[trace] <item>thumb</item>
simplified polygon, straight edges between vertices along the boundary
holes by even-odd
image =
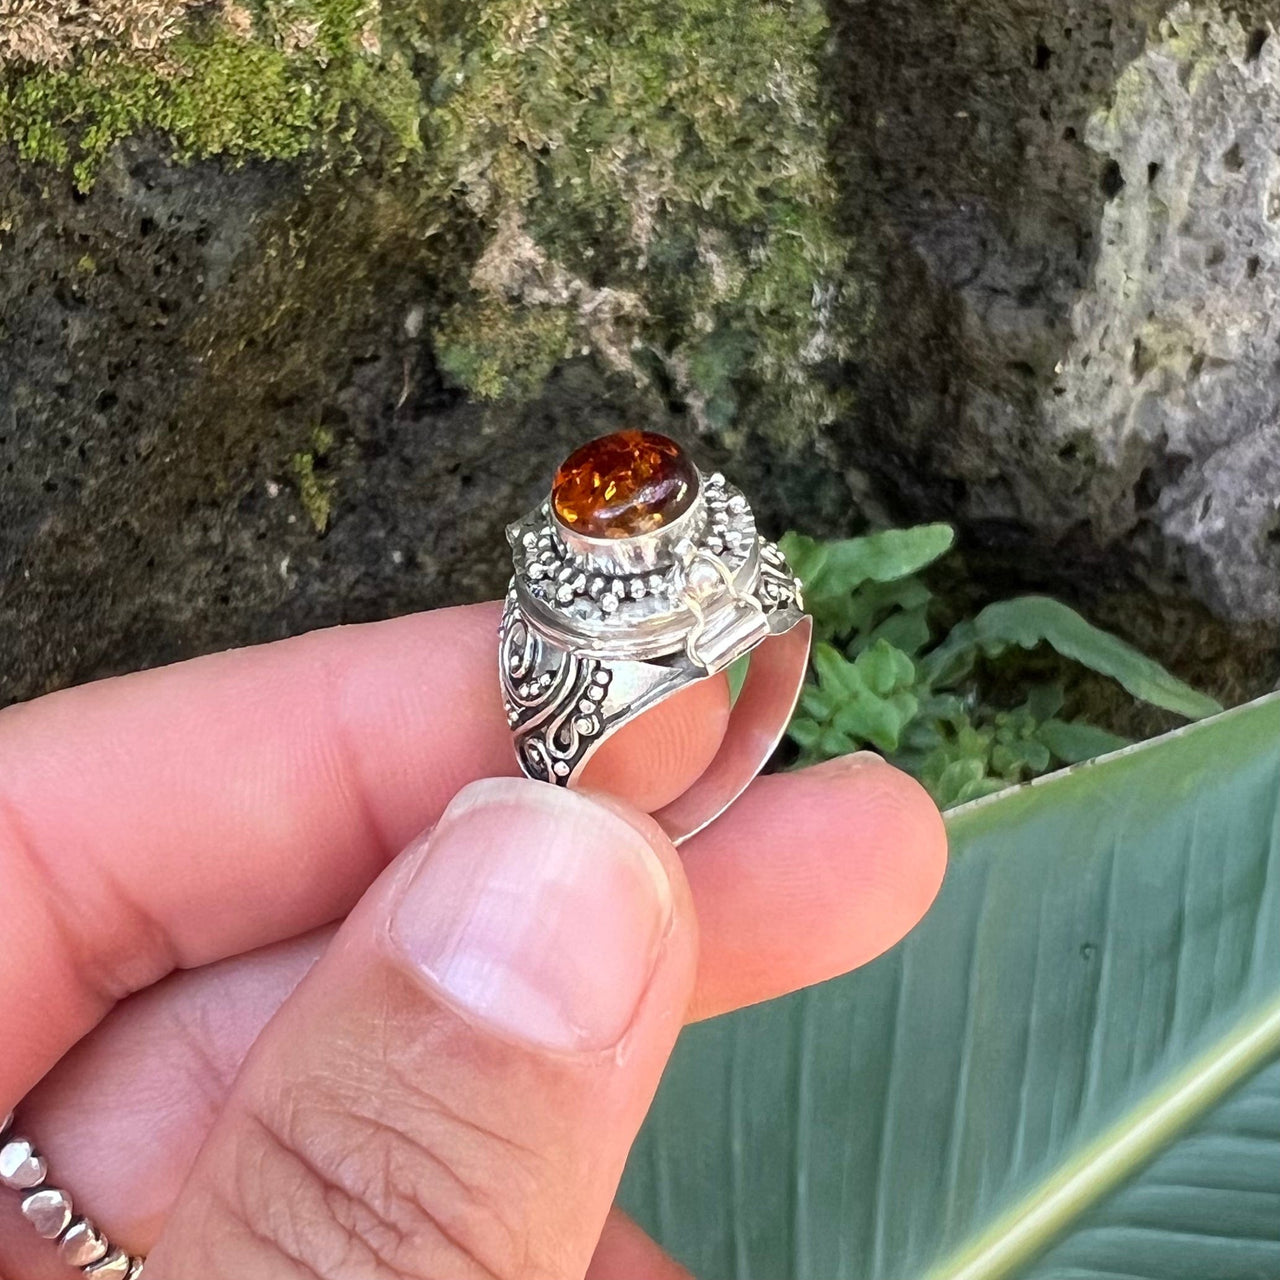
[[[580,1277],[585,1273],[628,1154],[684,1017],[695,971],[696,931],[687,886],[672,847],[652,820],[583,795],[522,779],[472,783],[455,798],[432,833],[404,853],[369,891],[322,958],[258,1039],[145,1270],[148,1280],[437,1280]]]

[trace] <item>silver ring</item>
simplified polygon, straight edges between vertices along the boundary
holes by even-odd
[[[21,1195],[21,1212],[38,1235],[54,1243],[62,1260],[94,1280],[141,1280],[146,1260],[130,1254],[112,1244],[90,1219],[76,1213],[69,1193],[51,1184],[47,1162],[28,1139],[11,1132],[13,1116],[12,1112],[0,1116],[0,1184]]]
[[[675,442],[654,432],[624,431],[589,442],[560,464],[549,498],[507,529],[515,567],[500,626],[499,667],[504,703],[520,767],[527,777],[574,787],[603,741],[666,698],[747,659],[745,679],[733,702],[725,738],[712,762],[688,790],[653,815],[676,844],[707,825],[736,799],[773,754],[795,705],[805,674],[812,629],[797,579],[777,546],[759,534],[748,500],[718,472],[703,474]]]

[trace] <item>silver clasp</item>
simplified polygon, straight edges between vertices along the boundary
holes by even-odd
[[[692,663],[705,669],[709,675],[721,671],[771,633],[761,602],[754,595],[739,591],[728,567],[712,553],[700,549],[690,558],[684,569],[685,582],[681,600],[694,616],[695,622],[685,641],[686,655]]]

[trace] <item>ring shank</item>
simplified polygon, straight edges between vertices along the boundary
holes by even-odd
[[[745,681],[731,710],[728,725],[719,749],[704,772],[679,796],[652,815],[676,845],[707,826],[736,800],[767,762],[779,744],[798,699],[804,681],[812,629],[812,619],[806,615],[790,629],[770,636],[751,651]]]
[[[589,764],[601,745],[669,698],[712,675],[682,654],[657,662],[622,659],[607,660],[571,652],[530,629],[515,601],[510,601],[503,631],[501,664],[508,677],[506,689],[517,757],[527,776],[569,787],[580,786]],[[707,825],[728,807],[765,765],[781,739],[800,692],[806,673],[812,626],[810,617],[791,608],[770,614],[768,635],[751,646],[745,679],[731,707],[725,733],[711,762],[684,792],[652,814],[676,844]]]

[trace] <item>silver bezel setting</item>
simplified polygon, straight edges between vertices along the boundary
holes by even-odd
[[[549,639],[605,657],[652,658],[677,650],[699,619],[690,602],[698,598],[689,577],[697,565],[713,562],[729,575],[733,592],[744,599],[753,597],[761,576],[763,542],[745,496],[719,473],[699,474],[699,493],[690,508],[668,527],[622,539],[583,539],[568,532],[553,515],[549,499],[506,529],[514,560],[513,591],[532,625]],[[794,589],[791,601],[799,609],[799,586],[786,570]]]

